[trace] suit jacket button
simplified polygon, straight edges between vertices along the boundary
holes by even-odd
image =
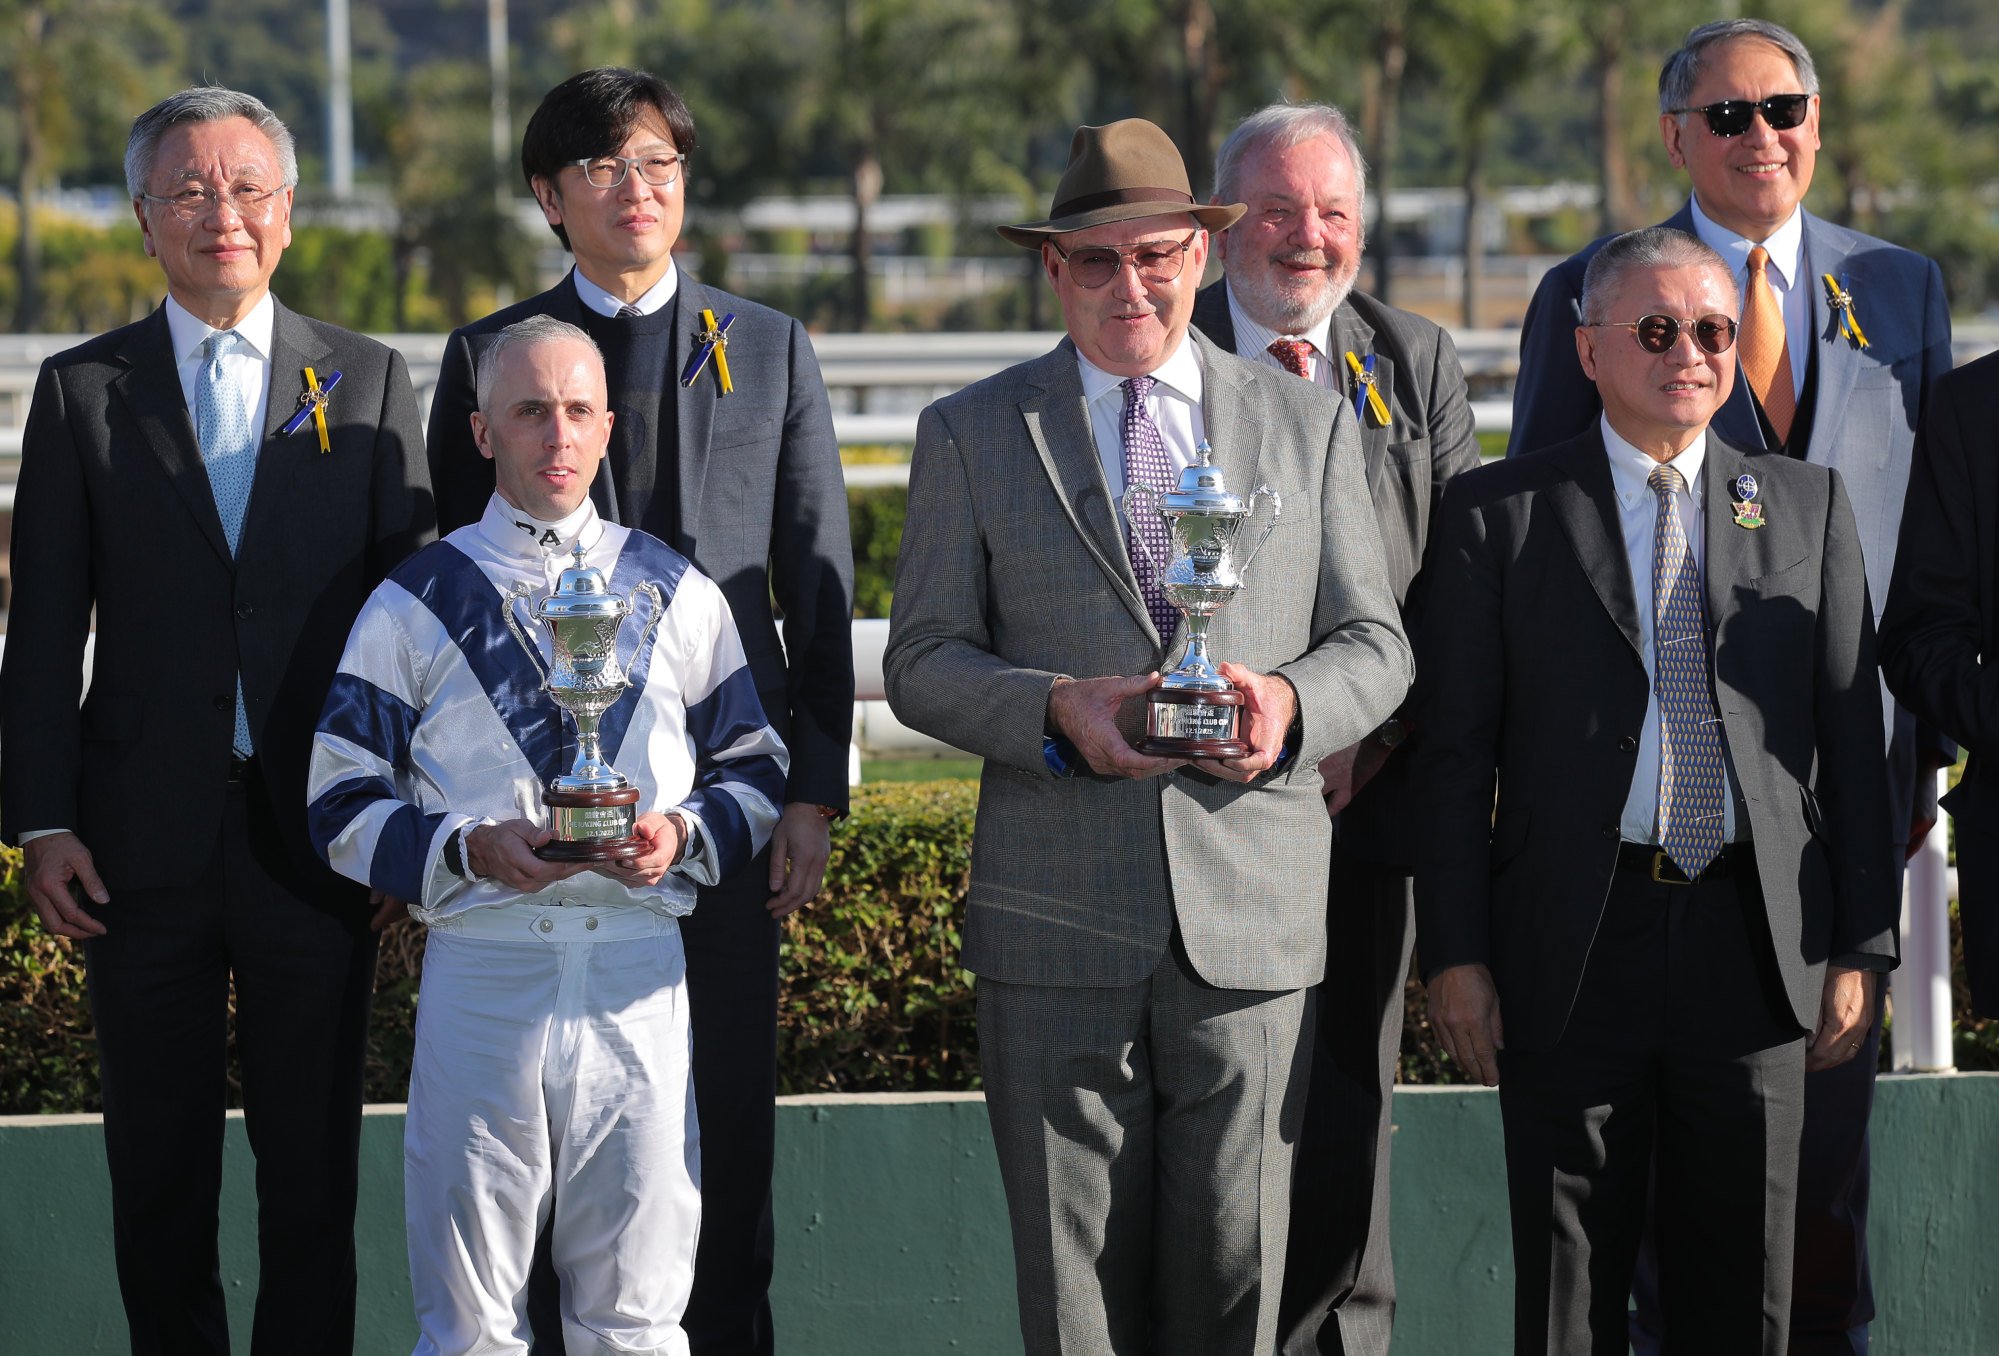
[[[1638,746],[1638,742],[1635,737],[1627,735],[1620,740],[1619,747],[1622,751],[1630,752],[1635,750]]]
[[[1620,826],[1616,824],[1607,824],[1601,828],[1602,836],[1608,839],[1617,839],[1620,835]]]
[[[253,614],[253,608],[247,604],[239,604],[235,609],[235,614],[238,619],[247,619]]]
[[[232,697],[225,695],[218,695],[211,698],[212,709],[219,711],[231,709],[233,705]]]

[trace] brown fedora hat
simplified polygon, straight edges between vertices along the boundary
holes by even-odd
[[[1038,222],[997,227],[999,234],[1012,243],[1035,249],[1048,238],[1109,223],[1166,214],[1187,213],[1212,232],[1227,229],[1246,212],[1245,204],[1201,205],[1194,200],[1182,156],[1165,132],[1147,120],[1133,118],[1098,126],[1081,126],[1074,134],[1069,162],[1057,186],[1049,219]]]

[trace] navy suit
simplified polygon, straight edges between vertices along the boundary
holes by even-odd
[[[1916,427],[1929,384],[1951,366],[1950,322],[1940,270],[1932,259],[1805,214],[1799,283],[1810,296],[1812,352],[1790,453],[1838,471],[1849,492],[1864,554],[1868,589],[1878,629],[1894,563]],[[1874,1309],[1866,1259],[1867,1127],[1881,1035],[1878,1021],[1857,1058],[1809,1079],[1798,1210],[1798,1279],[1793,1318],[1793,1352],[1809,1351],[1812,1333],[1837,1334],[1871,1321]],[[1543,276],[1523,324],[1510,454],[1531,453],[1574,437],[1594,425],[1602,408],[1596,390],[1581,370],[1573,333],[1585,270],[1605,236]],[[1888,745],[1888,837],[1903,843],[1912,818],[1919,751],[1948,757],[1950,744],[1896,704],[1882,686]],[[1711,430],[1752,453],[1773,447],[1748,382],[1739,378]],[[1829,272],[1851,296],[1868,345],[1862,349],[1843,332],[1840,315],[1828,306],[1821,277]],[[1691,201],[1663,225],[1694,234]],[[1829,1351],[1851,1350],[1835,1335]]]

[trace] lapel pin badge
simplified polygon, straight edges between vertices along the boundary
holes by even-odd
[[[1363,406],[1376,427],[1387,427],[1390,422],[1390,411],[1380,392],[1376,378],[1376,356],[1370,353],[1363,359],[1350,350],[1343,355],[1354,379],[1353,398],[1356,416],[1366,422],[1362,415]]]
[[[681,377],[682,386],[691,388],[712,356],[721,394],[732,394],[733,388],[726,353],[728,344],[727,333],[735,318],[733,313],[725,314],[718,324],[712,310],[704,308],[699,312],[702,327],[694,336],[697,346],[690,358]]]
[[[1850,283],[1843,289],[1830,272],[1822,275],[1827,303],[1840,317],[1839,328],[1857,350],[1869,348],[1869,343],[1859,325]]]
[[[325,412],[332,390],[341,381],[342,373],[333,369],[322,384],[311,366],[302,369],[306,386],[298,398],[298,407],[280,430],[281,436],[290,436],[299,431],[309,418],[315,423],[321,454],[330,452],[330,439]]]
[[[1733,519],[1737,526],[1747,529],[1756,529],[1765,526],[1764,505],[1756,500],[1760,488],[1753,474],[1744,472],[1736,477],[1731,485],[1735,497],[1732,501]]]

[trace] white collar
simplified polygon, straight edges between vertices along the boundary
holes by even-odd
[[[1149,374],[1159,385],[1155,388],[1172,392],[1194,407],[1201,403],[1203,382],[1202,369],[1197,347],[1185,334],[1177,350]],[[1078,346],[1076,353],[1086,402],[1094,403],[1111,391],[1117,391],[1122,400],[1122,385],[1128,378],[1104,371],[1089,360]]]
[[[571,274],[580,301],[589,309],[607,317],[615,317],[627,303],[600,287],[584,275],[580,267],[575,267]],[[644,315],[652,315],[665,306],[676,294],[678,278],[677,267],[669,257],[669,267],[656,283],[630,304]]]
[[[1650,474],[1660,463],[1618,434],[1605,416],[1600,418],[1600,428],[1611,472],[1614,490],[1623,509],[1628,512],[1636,508],[1641,500],[1651,500],[1655,495],[1649,484]],[[1688,495],[1699,503],[1701,474],[1704,464],[1708,431],[1704,429],[1668,463],[1679,470],[1685,481]]]
[[[1715,222],[1704,213],[1696,196],[1690,201],[1696,236],[1725,257],[1738,280],[1747,274],[1749,252],[1759,244],[1767,251],[1769,266],[1775,269],[1783,285],[1788,289],[1797,283],[1802,261],[1802,207],[1796,207],[1784,223],[1765,240],[1753,241]]]
[[[601,540],[604,530],[593,503],[586,497],[579,507],[557,522],[546,522],[512,506],[496,491],[490,498],[478,527],[479,534],[505,554],[530,559],[539,559],[571,552],[580,539],[587,552]]]
[[[177,367],[195,356],[212,335],[221,332],[192,314],[169,293],[165,305],[171,347]],[[271,361],[275,311],[273,296],[267,289],[248,314],[233,328],[257,359]]]
[[[1248,314],[1241,304],[1232,286],[1226,286],[1226,293],[1237,340],[1236,351],[1240,356],[1253,359],[1257,354],[1267,350],[1272,342],[1279,339],[1301,339],[1311,344],[1323,361],[1334,362],[1335,356],[1331,350],[1330,328],[1334,312],[1330,311],[1313,326],[1295,333],[1272,329]]]

